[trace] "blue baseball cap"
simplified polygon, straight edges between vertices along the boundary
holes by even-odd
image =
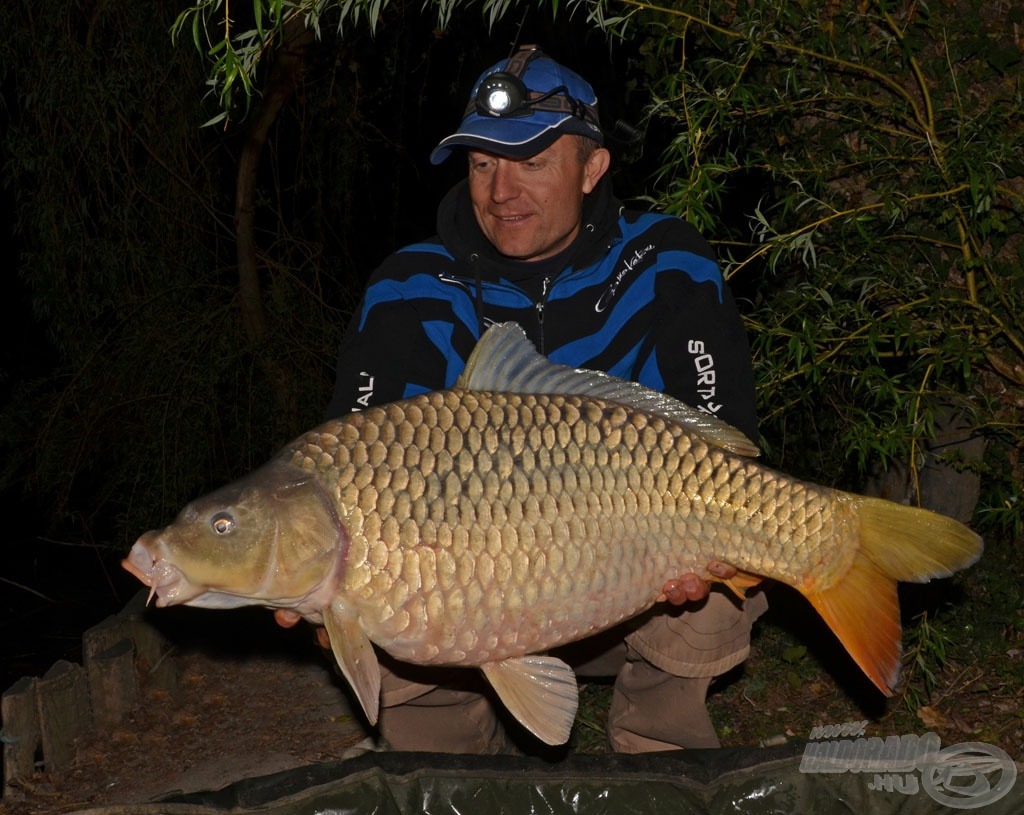
[[[539,153],[567,132],[583,135],[603,144],[597,108],[597,98],[592,86],[577,74],[556,62],[533,45],[523,46],[510,58],[496,64],[483,73],[474,85],[464,117],[457,131],[441,141],[431,154],[430,161],[436,165],[446,160],[456,148],[471,148],[512,158],[525,158]]]

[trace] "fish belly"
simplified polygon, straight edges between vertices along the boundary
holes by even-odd
[[[796,585],[817,568],[817,578],[844,560],[836,528],[853,522],[837,510],[834,491],[790,479],[744,458],[705,444],[671,421],[614,403],[573,396],[509,394],[454,390],[435,392],[361,412],[327,424],[299,440],[290,456],[296,464],[316,471],[335,501],[350,542],[341,599],[356,610],[366,635],[397,658],[411,662],[476,665],[543,650],[593,634],[638,614],[653,604],[665,581],[691,571],[704,574],[711,559]]]

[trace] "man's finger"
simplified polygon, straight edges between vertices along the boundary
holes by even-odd
[[[296,612],[290,609],[276,609],[274,612],[274,618],[277,624],[285,628],[289,628],[293,627],[301,621],[302,617]]]
[[[706,598],[709,593],[709,588],[707,583],[694,573],[687,573],[676,579],[667,580],[662,589],[662,597],[673,605],[681,605],[687,602],[697,602]]]

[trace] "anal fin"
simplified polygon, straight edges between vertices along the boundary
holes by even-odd
[[[372,644],[363,631],[354,613],[336,601],[324,613],[324,623],[330,639],[332,651],[345,678],[353,689],[370,724],[376,724],[379,712],[381,683],[380,666]]]
[[[505,706],[529,731],[547,744],[556,745],[566,743],[570,735],[578,704],[578,691],[575,675],[567,664],[555,657],[535,655],[508,659],[483,665],[481,669]]]

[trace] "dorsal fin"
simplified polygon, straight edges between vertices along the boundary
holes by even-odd
[[[572,368],[552,362],[538,352],[517,323],[511,322],[491,326],[477,344],[455,386],[471,390],[536,394],[556,394],[586,396],[619,403],[682,424],[690,432],[708,443],[741,455],[756,456],[760,450],[743,433],[725,422],[662,393],[602,372]]]

